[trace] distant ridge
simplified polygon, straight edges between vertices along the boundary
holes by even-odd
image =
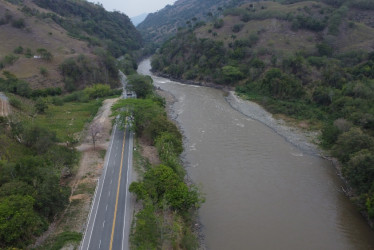
[[[133,17],[130,18],[130,19],[134,26],[137,26],[138,25],[145,20],[148,15],[148,13],[143,13],[137,16]]]
[[[157,12],[149,14],[145,20],[137,26],[145,41],[152,42],[161,43],[177,33],[178,28],[182,27],[198,25],[201,22],[211,21],[214,17],[222,15],[222,10],[230,6],[236,6],[243,2],[249,2],[244,0],[178,0],[173,5],[169,5]]]

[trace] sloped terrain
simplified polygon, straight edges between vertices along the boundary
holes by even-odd
[[[208,21],[221,14],[223,9],[229,6],[236,5],[240,2],[245,2],[241,0],[237,1],[225,0],[178,0],[173,5],[169,5],[157,12],[149,14],[145,20],[137,26],[137,28],[147,42],[151,42],[158,43],[166,41],[170,37],[177,33],[178,28],[199,25],[203,22]]]
[[[115,76],[107,81],[99,76],[105,74],[98,69],[108,67],[108,56],[117,57],[141,46],[142,42],[140,35],[131,23],[128,17],[119,13],[105,11],[101,6],[82,1],[34,1],[28,0],[11,2],[0,0],[0,71],[9,71],[17,77],[29,83],[32,88],[64,87],[66,78],[61,71],[60,65],[69,58],[77,59],[81,54],[91,63],[87,66],[91,72],[97,71],[97,79],[90,83],[107,82],[115,81]],[[41,58],[40,48],[51,54],[51,58]],[[75,79],[74,84],[83,86],[89,84],[81,79]],[[94,18],[88,18],[91,14]]]

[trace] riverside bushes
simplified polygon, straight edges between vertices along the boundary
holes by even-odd
[[[141,249],[159,249],[171,244],[175,248],[187,249],[194,249],[197,245],[196,239],[191,232],[191,222],[190,217],[203,201],[197,188],[193,185],[188,185],[184,182],[185,176],[185,172],[179,160],[179,156],[183,150],[182,141],[182,136],[175,124],[168,120],[164,107],[164,102],[160,101],[152,90],[140,99],[130,99],[120,100],[113,108],[115,111],[114,115],[120,114],[120,119],[124,122],[134,118],[131,121],[132,128],[136,131],[137,135],[147,139],[156,146],[162,165],[147,167],[142,180],[131,184],[129,190],[137,195],[137,199],[141,200],[143,204],[143,208],[136,216],[136,224],[131,237],[131,242],[134,247]],[[138,83],[141,85],[147,85],[150,77],[136,75],[129,78],[133,79],[131,89],[137,89],[134,85]]]

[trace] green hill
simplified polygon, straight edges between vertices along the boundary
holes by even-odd
[[[222,16],[200,27],[184,28],[174,37],[166,41],[152,60],[153,70],[166,76],[198,82],[213,83],[235,87],[237,92],[244,97],[260,103],[273,113],[286,115],[322,131],[321,146],[332,151],[332,155],[340,160],[344,177],[349,181],[356,195],[357,201],[369,217],[374,218],[374,73],[374,5],[372,1],[321,0],[323,1],[268,1],[248,3],[238,7],[225,9]]]
[[[207,21],[211,20],[216,16],[220,15],[223,9],[231,6],[235,6],[241,2],[246,2],[243,0],[178,0],[172,5],[168,5],[158,12],[149,14],[145,20],[137,26],[137,28],[147,42],[159,43],[163,42],[168,38],[176,34],[178,29],[182,27],[189,27],[198,26]]]
[[[17,77],[29,83],[32,88],[60,87],[69,91],[82,88],[87,85],[98,83],[117,84],[117,70],[115,66],[115,58],[140,48],[143,44],[139,33],[132,24],[127,16],[118,12],[107,12],[102,6],[81,0],[77,1],[69,0],[65,1],[35,0],[28,0],[10,1],[0,0],[0,61],[0,71],[9,71]],[[63,64],[75,68],[75,72],[61,68]],[[44,53],[48,58],[40,57]]]

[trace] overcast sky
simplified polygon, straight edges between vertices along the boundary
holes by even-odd
[[[105,8],[110,11],[115,10],[117,10],[124,13],[130,17],[134,17],[144,13],[151,13],[161,9],[167,5],[167,4],[171,4],[171,5],[177,0],[89,0],[89,1],[97,3],[98,2],[103,4],[104,8]]]

